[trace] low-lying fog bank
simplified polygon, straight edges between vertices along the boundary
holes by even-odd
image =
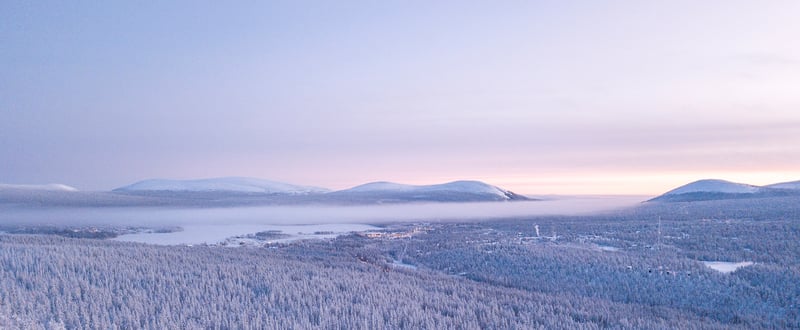
[[[363,224],[327,224],[305,225],[249,225],[233,224],[229,225],[184,225],[180,231],[161,233],[148,232],[120,235],[114,240],[164,245],[224,244],[232,246],[245,245],[262,245],[266,243],[285,243],[305,239],[316,239],[333,238],[339,235],[352,232],[361,232],[380,229],[379,227]],[[262,237],[261,233],[265,233],[267,237]]]
[[[32,226],[90,226],[113,227],[171,228],[180,227],[182,231],[167,233],[139,233],[120,236],[119,240],[166,244],[186,244],[215,243],[229,237],[245,235],[265,231],[275,231],[289,234],[289,239],[319,237],[312,234],[321,232],[328,235],[373,229],[372,225],[401,222],[465,221],[471,220],[540,215],[576,215],[607,211],[634,206],[644,199],[640,196],[589,196],[585,197],[560,197],[556,199],[529,202],[397,204],[361,206],[317,206],[313,205],[221,208],[208,209],[202,208],[52,208],[41,209],[5,207],[0,214],[0,225]],[[333,226],[324,229],[319,225]]]

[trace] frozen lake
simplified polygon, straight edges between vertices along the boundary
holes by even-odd
[[[87,226],[165,228],[181,227],[181,231],[169,233],[139,233],[120,236],[118,240],[160,244],[188,244],[217,243],[234,236],[240,236],[265,231],[277,231],[290,236],[285,239],[324,238],[350,232],[376,229],[373,225],[403,222],[463,221],[544,215],[578,215],[607,211],[634,206],[646,198],[639,196],[580,196],[576,197],[559,197],[541,201],[519,202],[441,203],[420,203],[346,206],[316,205],[212,208],[158,208],[154,207],[96,208],[21,208],[5,207],[0,214],[0,224],[13,224],[39,226]]]
[[[245,225],[232,224],[227,225],[184,225],[181,231],[166,233],[142,233],[121,235],[114,240],[164,245],[172,245],[217,244],[223,242],[227,239],[236,236],[241,236],[266,231],[284,234],[289,237],[267,240],[274,243],[289,242],[302,239],[315,239],[332,238],[342,234],[380,229],[379,227],[363,224],[328,224],[306,225]]]

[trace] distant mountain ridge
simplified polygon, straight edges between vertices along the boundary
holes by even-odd
[[[478,181],[456,181],[442,184],[426,185],[409,185],[387,182],[375,182],[337,191],[327,189],[245,177],[225,177],[219,178],[188,180],[154,179],[144,180],[109,191],[81,191],[65,185],[16,185],[0,184],[0,204],[27,205],[39,207],[126,207],[130,206],[217,207],[272,205],[336,204],[367,204],[425,202],[491,202],[531,200],[526,197],[501,188]]]
[[[332,196],[371,198],[378,202],[393,201],[502,201],[529,200],[529,198],[495,186],[478,181],[454,181],[449,183],[429,185],[408,185],[389,182],[373,182],[351,188],[330,193]]]
[[[165,196],[170,195],[215,194],[219,195],[227,193],[291,195],[307,195],[311,197],[316,196],[318,201],[331,201],[335,200],[352,201],[356,200],[376,202],[395,201],[486,201],[527,200],[527,198],[504,189],[478,181],[456,181],[442,184],[426,185],[409,185],[383,181],[364,184],[351,188],[337,191],[316,187],[302,186],[268,180],[239,177],[184,180],[153,179],[140,181],[133,184],[112,190],[118,193],[143,194]]]
[[[800,195],[800,181],[779,183],[763,186],[759,186],[716,179],[705,179],[689,183],[669,191],[648,201],[659,202],[680,202],[710,200],[731,199],[758,198]]]
[[[228,192],[249,193],[272,194],[309,194],[330,192],[330,189],[310,186],[303,186],[268,180],[242,177],[225,177],[217,178],[186,180],[158,179],[152,179],[140,181],[133,184],[112,190],[118,192],[141,192],[148,191],[171,192]]]
[[[484,182],[463,180],[431,185],[410,185],[383,181],[367,183],[347,189],[335,191],[320,187],[297,185],[269,180],[241,177],[217,178],[189,180],[155,179],[144,180],[109,191],[79,191],[72,187],[61,184],[32,185],[28,184],[0,184],[0,204],[38,205],[43,206],[175,206],[220,207],[243,205],[302,204],[313,203],[358,204],[420,202],[471,202],[494,201],[523,201],[532,199]],[[679,202],[795,196],[800,196],[800,181],[784,182],[761,186],[716,179],[703,179],[678,187],[648,201],[653,202]]]
[[[794,181],[790,182],[786,182],[773,184],[765,186],[767,188],[781,189],[800,190],[800,181]]]
[[[43,191],[78,191],[78,189],[67,185],[61,184],[47,184],[43,185],[23,184],[4,184],[0,183],[0,190],[23,190],[34,191],[38,190]]]
[[[391,191],[408,192],[441,191],[454,191],[491,194],[501,196],[505,196],[508,191],[499,188],[479,181],[456,181],[448,183],[429,185],[410,185],[387,182],[378,182],[368,183],[345,190],[339,192],[347,191],[352,192]]]
[[[761,190],[761,188],[757,186],[746,184],[732,182],[724,180],[714,179],[705,179],[703,180],[699,180],[677,188],[665,193],[668,195],[673,195],[698,192],[709,192],[732,193],[755,193]]]

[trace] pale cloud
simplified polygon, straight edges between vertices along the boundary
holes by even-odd
[[[0,182],[21,183],[62,182],[86,189],[107,189],[146,177],[196,177],[242,175],[343,188],[373,179],[426,183],[465,178],[530,177],[557,170],[563,178],[613,175],[616,171],[654,175],[660,172],[703,173],[782,173],[799,165],[800,151],[790,142],[800,140],[800,86],[797,2],[697,1],[648,2],[623,1],[611,3],[584,2],[566,3],[378,3],[356,6],[339,3],[294,4],[263,3],[245,7],[166,3],[136,6],[113,3],[29,5],[0,4],[0,34],[5,46],[0,54]],[[652,193],[660,189],[632,184],[608,188]],[[543,190],[526,183],[523,192]]]

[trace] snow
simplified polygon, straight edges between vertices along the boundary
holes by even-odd
[[[105,225],[124,224],[128,226],[157,227],[162,226],[215,225],[219,224],[232,225],[282,225],[364,223],[369,224],[399,222],[465,220],[519,217],[539,215],[580,215],[604,212],[635,206],[642,202],[642,196],[620,196],[602,199],[592,196],[555,199],[544,201],[523,201],[516,203],[426,203],[342,206],[332,205],[300,205],[210,208],[198,207],[169,208],[151,207],[78,207],[50,208],[7,207],[0,212],[0,222],[23,221],[29,224],[47,224],[55,222],[86,225]]]
[[[327,189],[317,187],[293,185],[291,184],[267,180],[253,178],[235,177],[229,177],[225,178],[218,178],[191,180],[182,180],[154,179],[141,181],[134,184],[116,189],[119,191],[173,191],[196,192],[226,191],[256,193],[272,193],[295,194],[322,193],[327,192]]]
[[[212,225],[184,225],[182,231],[166,233],[141,233],[122,235],[114,239],[120,241],[135,242],[162,245],[184,245],[207,244],[218,244],[236,236],[243,236],[265,231],[273,231],[288,235],[290,237],[269,240],[273,243],[283,243],[305,239],[322,239],[333,238],[340,235],[352,232],[360,232],[379,229],[378,227],[365,224],[326,224],[304,225],[263,225],[241,224],[224,224]]]
[[[61,184],[31,185],[13,184],[0,184],[0,190],[31,190],[54,191],[79,191],[76,188],[69,186]]]
[[[619,248],[591,243],[563,243],[558,246],[565,248],[585,250],[601,252],[618,252]],[[552,240],[554,238],[548,237],[542,237],[547,238]],[[536,237],[531,237],[532,239],[536,239]]]
[[[706,180],[699,180],[670,191],[664,195],[674,195],[699,192],[725,193],[742,194],[755,193],[759,191],[759,187],[751,185],[731,182],[723,180],[708,179]]]
[[[504,197],[506,197],[506,191],[494,186],[478,181],[457,181],[439,185],[434,185],[426,187],[425,190],[432,191],[437,191],[441,190],[487,194],[492,194]]]
[[[619,248],[610,246],[598,245],[597,244],[597,249],[601,251],[611,252],[615,252],[619,251]]]
[[[507,199],[506,191],[494,186],[478,181],[455,181],[450,183],[431,185],[408,185],[389,182],[375,182],[362,185],[343,191],[344,192],[407,192],[412,193],[439,192],[443,191],[482,194],[496,195]]]
[[[412,264],[404,263],[403,261],[395,259],[392,260],[392,264],[394,267],[398,267],[415,270],[417,269],[417,266]]]
[[[386,191],[391,192],[401,192],[412,191],[419,188],[424,186],[417,186],[401,184],[390,182],[372,182],[355,187],[343,191],[358,192],[382,192]]]
[[[711,261],[704,261],[703,263],[708,267],[714,270],[727,274],[732,272],[742,267],[753,265],[755,263],[749,261],[743,262],[733,262]]]
[[[291,236],[270,241],[277,242],[284,240],[334,237],[345,232],[378,230],[377,225],[388,223],[413,222],[465,221],[543,215],[580,215],[606,211],[638,205],[643,199],[639,196],[620,196],[602,199],[593,196],[584,198],[574,197],[544,201],[508,203],[438,203],[339,206],[316,205],[211,208],[109,207],[95,207],[33,208],[9,206],[0,209],[0,223],[14,224],[23,223],[27,226],[51,225],[55,223],[72,226],[122,227],[162,229],[180,227],[182,231],[170,233],[144,232],[119,236],[117,240],[169,245],[215,243],[223,242],[232,237],[274,230]]]
[[[800,190],[800,181],[794,181],[792,182],[787,182],[774,184],[766,186],[767,188],[786,189],[796,190]]]

